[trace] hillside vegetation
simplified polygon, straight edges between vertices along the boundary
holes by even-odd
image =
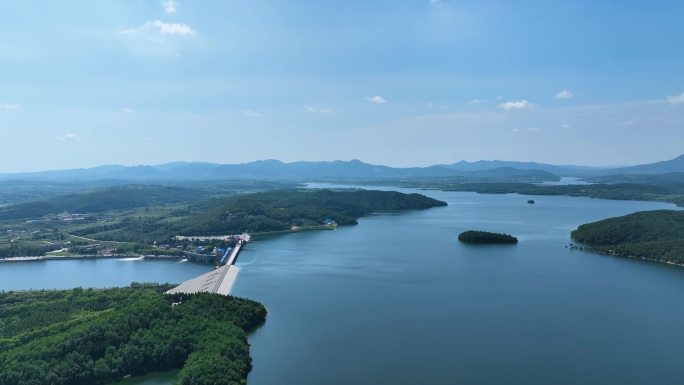
[[[0,293],[0,385],[92,385],[112,383],[128,375],[139,375],[154,371],[181,369],[176,380],[179,385],[229,385],[244,384],[251,365],[246,334],[265,320],[266,311],[262,305],[252,301],[212,294],[183,295],[182,303],[174,306],[173,302],[181,302],[181,297],[161,294],[167,287],[151,285],[133,285],[132,287],[101,290],[36,291]]]
[[[35,218],[50,214],[55,214],[63,212],[78,213],[96,213],[114,210],[119,210],[183,202],[199,199],[204,195],[200,192],[189,188],[177,187],[142,185],[128,185],[126,186],[118,186],[82,194],[73,194],[46,200],[22,203],[0,208],[0,220]]]
[[[357,223],[357,219],[374,211],[421,209],[447,205],[446,203],[418,194],[405,194],[397,192],[364,190],[346,191],[316,190],[277,190],[236,197],[224,200],[206,202],[197,207],[203,211],[188,218],[178,230],[187,234],[223,234],[242,231],[259,232],[289,230],[292,225],[303,226],[321,225],[327,218],[341,225],[353,225]]]
[[[573,240],[588,245],[593,250],[617,255],[630,256],[680,264],[684,262],[684,211],[657,210],[640,212],[581,225],[571,235]]]
[[[361,217],[375,211],[421,209],[446,205],[446,203],[418,194],[406,194],[395,192],[360,190],[331,191],[327,190],[285,189],[243,194],[235,193],[231,196],[155,206],[160,201],[170,202],[172,197],[158,194],[153,197],[142,197],[158,189],[147,186],[140,189],[136,187],[120,189],[124,192],[135,191],[126,202],[135,206],[149,202],[151,206],[134,207],[129,209],[118,209],[122,198],[110,200],[110,195],[116,195],[117,189],[109,189],[101,194],[86,193],[81,207],[88,202],[99,210],[107,210],[73,218],[68,216],[61,218],[56,215],[0,221],[0,258],[16,256],[35,256],[67,248],[70,255],[119,254],[151,254],[178,255],[195,249],[200,244],[174,240],[175,235],[197,236],[238,234],[242,232],[259,233],[318,228],[334,228],[335,224],[352,226]],[[69,196],[63,201],[55,199],[60,208],[69,205],[73,198]],[[222,248],[230,245],[214,243],[208,246]],[[10,206],[5,209],[10,213],[17,206]]]

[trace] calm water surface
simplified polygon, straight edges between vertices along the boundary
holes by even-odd
[[[531,196],[538,203],[527,205],[528,196],[426,191],[428,195],[449,202],[449,207],[400,213],[380,213],[361,219],[359,225],[330,231],[304,232],[257,240],[249,244],[238,260],[241,270],[233,294],[261,301],[270,310],[267,322],[250,337],[254,368],[248,380],[250,385],[298,384],[684,384],[684,367],[679,360],[684,352],[684,306],[679,305],[684,289],[684,269],[666,265],[566,250],[570,230],[582,223],[642,210],[675,207],[667,204],[564,197]],[[187,263],[102,260],[98,261],[62,261],[0,265],[0,287],[6,289],[84,286],[114,286],[136,281],[178,281],[198,275],[212,267]],[[459,232],[472,228],[515,234],[521,242],[515,246],[470,246],[457,242]]]

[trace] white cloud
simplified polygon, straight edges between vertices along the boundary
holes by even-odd
[[[541,132],[541,129],[534,127],[530,127],[528,128],[523,129],[517,128],[513,128],[512,131],[515,132],[525,132],[536,133]]]
[[[72,133],[68,133],[61,136],[57,137],[57,140],[61,142],[74,142],[81,141],[84,139],[78,135]]]
[[[496,100],[500,100],[499,101],[503,100],[503,96],[502,95],[498,95],[496,98]]]
[[[487,103],[491,100],[489,99],[474,99],[470,101],[471,106],[472,105],[477,105],[483,103]]]
[[[523,100],[504,102],[506,103],[499,104],[498,107],[499,108],[506,111],[517,110],[529,109],[533,107],[533,104],[528,101],[524,99],[521,99]]]
[[[243,110],[241,111],[243,115],[249,116],[252,117],[263,117],[263,114],[260,113],[253,110],[249,110],[249,109],[247,110]]]
[[[122,112],[127,113],[131,113],[138,112],[134,109],[129,107],[124,107],[123,109],[122,107]]]
[[[568,90],[564,90],[562,91],[557,93],[555,96],[556,99],[569,99],[573,97],[573,94]]]
[[[562,128],[567,128],[565,129],[570,128],[573,126],[570,124],[569,124],[566,123],[562,125]]]
[[[385,104],[387,101],[383,98],[380,96],[374,96],[370,97],[364,97],[364,100],[374,104]]]
[[[16,110],[21,108],[22,107],[18,104],[14,103],[7,103],[5,104],[0,104],[0,109],[7,110]]]
[[[442,104],[437,105],[431,102],[428,102],[427,104],[427,108],[430,109],[435,109],[448,110],[452,108],[448,105]]]
[[[623,123],[624,126],[631,126],[637,123],[633,120],[628,120]]]
[[[319,108],[308,105],[304,105],[304,107],[307,111],[315,113],[328,114],[334,113],[334,109],[331,107],[321,107]]]
[[[130,29],[125,29],[121,31],[121,34],[127,36],[139,36],[146,37],[152,41],[155,35],[166,35],[185,36],[194,35],[196,32],[188,25],[181,23],[168,23],[158,20],[148,21],[138,27]]]
[[[684,92],[681,93],[681,94],[674,96],[668,96],[667,98],[667,102],[671,105],[677,105],[684,104]]]
[[[172,14],[176,12],[177,10],[177,3],[173,0],[162,0],[161,4],[164,10],[167,14]]]

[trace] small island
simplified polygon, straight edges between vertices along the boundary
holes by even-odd
[[[500,233],[496,233],[481,231],[470,230],[461,233],[458,237],[459,241],[466,243],[479,244],[518,244],[518,239],[512,235]]]
[[[530,199],[530,200],[527,201],[528,204],[535,204],[535,201]]]

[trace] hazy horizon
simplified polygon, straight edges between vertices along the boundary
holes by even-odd
[[[179,160],[167,162],[143,164],[145,163],[134,163],[128,164],[116,163],[100,164],[91,166],[67,168],[49,168],[36,170],[0,172],[0,175],[5,174],[5,175],[29,173],[37,173],[51,171],[62,171],[78,169],[90,169],[100,167],[116,166],[133,167],[156,167],[176,163],[200,164],[235,165],[271,161],[276,161],[286,164],[304,162],[309,162],[313,163],[322,162],[347,162],[358,161],[376,166],[385,166],[393,168],[404,168],[440,166],[446,166],[462,162],[475,163],[480,161],[489,162],[512,162],[535,163],[556,166],[567,166],[572,167],[605,168],[607,169],[634,166],[643,164],[644,163],[601,165],[569,164],[559,164],[542,162],[538,162],[533,160],[521,161],[513,161],[505,159],[480,159],[473,161],[463,160],[447,163],[439,163],[423,165],[411,165],[399,166],[388,164],[368,162],[362,159],[342,159],[320,160],[303,160],[285,161],[273,158],[267,159],[259,159],[242,162],[232,162],[192,161]],[[671,160],[670,158],[658,160],[655,162]]]
[[[97,2],[78,0],[70,2],[5,2],[0,5],[0,32],[9,37],[0,52],[3,86],[0,90],[0,124],[5,145],[0,153],[0,173],[92,167],[107,164],[137,165],[185,161],[241,163],[262,159],[278,159],[283,161],[353,159],[396,167],[421,166],[488,159],[596,166],[632,165],[671,159],[684,152],[684,55],[681,25],[684,3],[669,1],[640,2],[540,1],[526,0],[521,2],[426,0],[329,3],[270,0],[243,2],[163,0]]]

